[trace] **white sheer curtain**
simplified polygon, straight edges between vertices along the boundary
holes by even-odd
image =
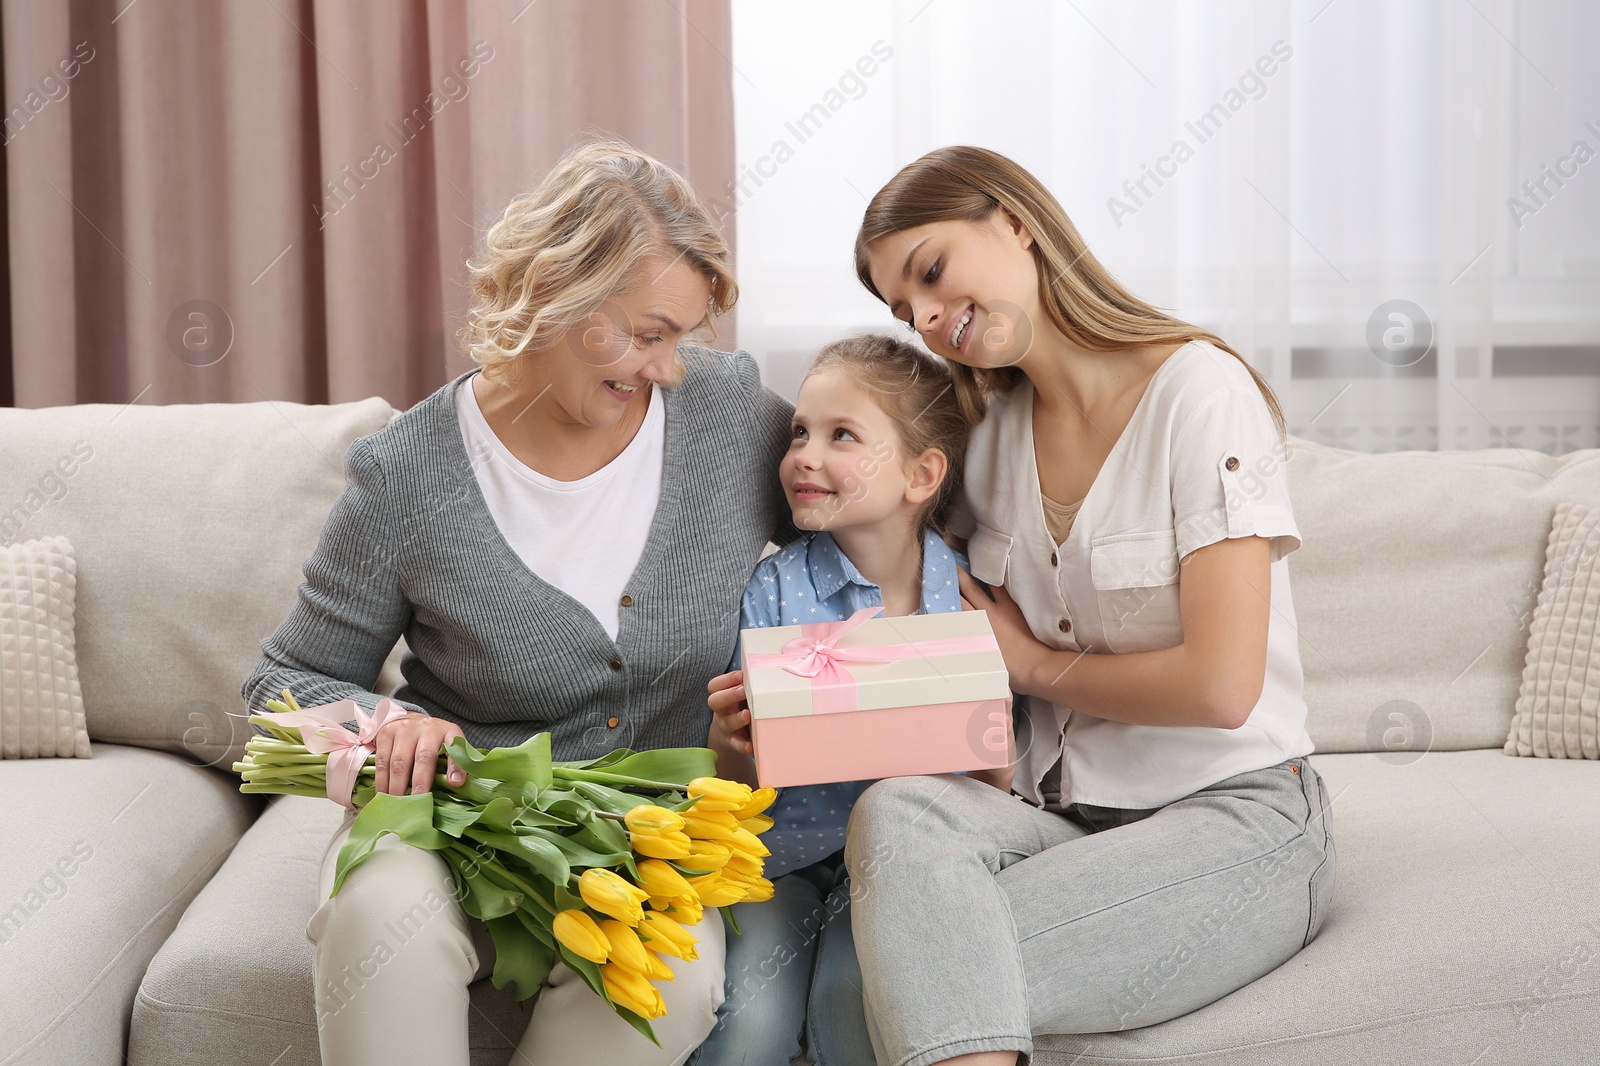
[[[738,176],[724,198],[738,212],[739,342],[762,358],[770,381],[792,394],[809,355],[823,341],[851,330],[898,328],[853,278],[849,250],[866,201],[900,166],[942,143],[983,144],[1016,158],[1052,188],[1098,257],[1143,298],[1219,332],[1268,376],[1285,402],[1293,433],[1365,451],[1518,445],[1556,452],[1600,445],[1600,69],[1590,52],[1600,41],[1600,6],[1586,0],[1497,0],[1160,3],[922,0],[812,2],[803,19],[756,0],[733,0]]]

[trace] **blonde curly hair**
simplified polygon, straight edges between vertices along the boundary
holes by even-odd
[[[732,310],[738,295],[727,246],[685,179],[659,161],[623,142],[606,140],[583,145],[566,153],[534,192],[516,197],[486,234],[482,256],[469,263],[471,301],[460,338],[467,353],[491,380],[501,378],[527,352],[547,349],[567,332],[601,311],[603,304],[635,281],[637,266],[652,254],[682,259],[704,276],[712,288],[706,316],[696,327]]]

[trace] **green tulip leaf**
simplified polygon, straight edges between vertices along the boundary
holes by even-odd
[[[451,836],[459,838],[466,827],[475,823],[479,816],[480,808],[462,803],[450,803],[436,802],[434,810],[434,824],[437,829]]]
[[[471,916],[486,921],[516,912],[525,898],[522,893],[496,884],[482,872],[481,868],[447,850],[452,876],[457,888],[457,896],[464,911]]]
[[[553,763],[554,768],[575,770],[590,769],[603,769],[610,766],[635,753],[632,749],[624,748],[618,748],[598,758],[585,760],[572,760]]]
[[[554,916],[542,908],[521,907],[516,913],[516,917],[537,940],[551,950],[553,958],[558,945],[551,928],[551,923]]]
[[[571,876],[570,865],[564,852],[544,835],[500,833],[474,826],[465,831],[468,837],[519,859],[554,884],[564,884]]]
[[[433,793],[398,796],[377,792],[359,812],[338,857],[332,895],[337,895],[348,872],[367,858],[382,835],[392,833],[413,846],[436,851],[447,846],[452,838],[433,827]]]
[[[697,778],[716,776],[716,754],[708,748],[687,748],[667,748],[630,754],[605,768],[608,773],[637,777],[654,781],[674,782],[684,785]]]
[[[571,787],[573,792],[594,807],[616,814],[625,814],[631,810],[650,801],[642,796],[622,792],[615,788],[580,780],[572,782]]]
[[[597,842],[589,835],[580,840],[578,835],[552,834],[547,840],[559,849],[566,858],[570,866],[582,868],[595,867],[613,867],[619,864],[625,856],[619,851],[609,849],[601,850],[594,846]]]
[[[579,894],[572,891],[564,884],[556,884],[554,888],[554,895],[553,902],[557,910],[583,909],[588,906]]]
[[[486,921],[494,943],[496,958],[491,977],[493,986],[500,989],[513,984],[515,997],[519,1002],[525,1001],[538,993],[553,967],[554,954],[530,932],[517,917],[503,916]]]
[[[475,774],[506,782],[521,782],[537,791],[550,787],[552,776],[549,732],[537,733],[522,744],[512,747],[495,748],[485,752],[472,746],[462,737],[454,737],[446,746],[447,753],[469,777]]]

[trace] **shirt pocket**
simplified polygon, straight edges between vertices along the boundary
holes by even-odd
[[[1101,617],[1103,643],[1115,653],[1156,650],[1181,644],[1182,636],[1178,592],[1179,565],[1175,530],[1170,530],[1104,536],[1091,541],[1090,571]]]
[[[1007,576],[1009,559],[1013,542],[1011,537],[979,522],[968,543],[967,552],[972,576],[992,587],[1004,586]]]

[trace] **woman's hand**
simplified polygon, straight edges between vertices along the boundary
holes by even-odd
[[[404,718],[388,722],[377,733],[375,748],[375,788],[377,792],[401,796],[409,790],[413,795],[428,792],[433,788],[438,756],[452,737],[464,735],[458,724],[408,710]],[[458,787],[466,781],[465,773],[447,758],[448,783]]]
[[[1029,693],[1028,682],[1034,675],[1036,665],[1050,653],[1051,649],[1034,636],[1020,608],[1004,587],[994,586],[992,598],[982,585],[967,572],[957,568],[964,610],[981,610],[986,613],[1005,661],[1014,690]]]

